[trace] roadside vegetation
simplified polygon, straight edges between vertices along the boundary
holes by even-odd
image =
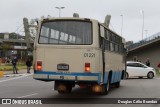
[[[13,68],[12,64],[8,63],[4,64],[6,63],[1,63],[0,67],[0,71],[12,71],[13,69]],[[23,69],[27,69],[26,65],[24,64],[26,63],[17,63],[17,69],[19,70]]]
[[[156,72],[157,76],[160,76],[160,70],[158,69],[156,69]]]

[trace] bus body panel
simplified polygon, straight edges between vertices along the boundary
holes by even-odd
[[[102,81],[102,74],[103,76],[102,70],[102,66],[100,62],[103,62],[99,59],[100,53],[100,51],[94,48],[86,48],[77,46],[77,48],[71,46],[58,48],[54,47],[46,46],[45,47],[37,48],[36,53],[37,51],[36,60],[37,61],[42,61],[42,71],[36,71],[35,69],[35,73],[34,78],[36,79],[40,79],[45,80],[44,76],[45,78],[46,76],[46,81],[49,80],[61,80],[83,81],[91,81],[92,83],[92,80],[100,84]],[[57,70],[57,65],[59,64],[65,64],[69,65],[69,70]],[[85,63],[90,63],[90,71],[89,73],[85,72]],[[41,53],[43,49],[44,53],[45,54],[39,54],[40,51]],[[39,75],[45,75],[41,77],[43,78],[38,78]],[[61,78],[61,76],[65,76],[62,80]]]
[[[102,85],[107,83],[110,78],[110,84],[120,82],[122,75],[122,71],[126,70],[125,69],[125,57],[123,53],[118,53],[110,51],[105,50],[104,54],[102,53],[102,49],[100,46],[100,36],[99,25],[98,21],[94,20],[90,20],[90,21],[92,25],[92,44],[86,45],[66,45],[46,44],[40,44],[39,41],[41,29],[40,31],[40,26],[38,30],[38,35],[35,40],[34,49],[35,47],[34,54],[34,64],[35,68],[33,78],[38,80],[47,81],[58,81],[70,83],[81,83],[90,84],[90,83]],[[58,65],[68,65],[68,70],[58,70]],[[39,70],[36,69],[38,60],[42,62],[42,68],[43,69]],[[85,72],[85,63],[89,63],[90,65],[90,72]],[[72,18],[74,19],[65,19],[65,18],[61,20],[73,20],[77,21],[81,20],[83,21],[86,19],[79,19],[79,20]],[[105,63],[105,68],[103,68],[103,63]],[[103,56],[105,60],[103,61]],[[54,19],[50,20],[52,21],[53,20],[54,22]],[[38,25],[41,26],[41,23]],[[105,37],[104,35],[103,38]]]
[[[35,70],[34,77],[35,79],[44,80],[61,80],[60,77],[60,75],[68,75],[67,79],[64,78],[63,80],[70,80],[69,78],[73,78],[71,79],[72,81],[74,77],[74,81],[78,81],[76,80],[80,75],[79,80],[83,81],[87,80],[88,81],[95,80],[96,77],[96,82],[99,83],[103,82],[102,77],[103,74],[102,69],[102,59],[101,52],[98,48],[99,42],[96,41],[99,39],[97,30],[98,28],[98,22],[94,20],[92,20],[92,29],[93,33],[92,38],[93,36],[93,41],[91,45],[61,45],[43,44],[39,44],[38,42],[39,38],[37,35],[36,42],[35,48],[36,46],[35,55],[35,63],[40,60],[42,60],[42,71],[39,71]],[[69,70],[67,71],[61,71],[57,70],[57,64],[68,64],[69,66]],[[85,73],[85,63],[90,63],[91,69],[90,73]],[[44,79],[46,78],[39,78],[40,76],[38,75],[45,75],[43,76],[48,78]],[[54,77],[57,79],[52,78],[57,74],[58,74],[58,77]],[[41,54],[40,50],[43,50],[43,54]],[[41,73],[41,72],[45,72],[46,73]],[[95,77],[92,75],[96,75]],[[40,35],[40,34],[41,33],[37,34]],[[39,31],[40,33],[40,28]]]
[[[112,52],[105,51],[105,65],[106,63],[105,67],[105,71],[108,72],[112,71],[112,76],[111,83],[113,83],[117,82],[121,80],[122,71],[125,69],[125,65],[124,56],[123,56],[120,54],[119,54]]]
[[[84,56],[85,54],[94,53],[94,55],[98,55],[99,54],[94,51],[95,50],[90,49],[86,49],[80,48],[81,49],[75,48],[77,49],[73,48],[74,49],[66,48],[50,48],[46,46],[44,49],[45,52],[43,58],[44,56],[43,60],[44,58],[43,65],[43,71],[58,71],[57,69],[57,65],[60,64],[68,64],[69,66],[69,70],[65,71],[68,72],[86,72],[84,71],[85,69],[85,63],[90,63],[91,65],[91,71],[93,72],[97,72],[96,66],[94,66],[96,62],[95,57],[86,57]],[[38,57],[37,60],[39,60]],[[61,71],[60,69],[59,72]],[[89,50],[91,51],[88,51]]]
[[[124,58],[121,54],[117,54],[113,52],[105,52],[105,54],[106,68],[104,69],[109,69],[113,71],[123,71],[125,68],[125,63]]]

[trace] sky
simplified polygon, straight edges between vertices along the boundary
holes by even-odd
[[[142,39],[143,14],[139,11],[143,10],[144,12],[144,25],[143,38],[145,38],[157,33],[160,32],[160,0],[0,0],[0,33],[9,32],[9,33],[14,32],[19,33],[23,33],[23,18],[26,17],[30,20],[33,19],[37,18],[41,18],[42,16],[46,17],[49,15],[55,17],[59,17],[59,11],[54,7],[65,7],[61,12],[61,16],[64,17],[72,17],[73,13],[79,13],[80,17],[87,18],[95,19],[103,23],[106,15],[109,14],[111,15],[111,23],[109,27],[117,33],[121,35],[127,40],[125,41],[132,41],[136,42]],[[123,18],[123,23],[122,21]]]

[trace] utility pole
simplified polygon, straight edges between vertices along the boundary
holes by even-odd
[[[32,23],[30,25],[27,18],[23,18],[24,29],[25,33],[25,39],[27,47],[27,49],[32,49],[33,47],[31,45],[31,40],[35,40],[33,38],[35,37],[32,37],[30,33],[30,29],[28,28],[35,28],[36,32],[37,35],[38,29],[38,25],[35,25],[34,22],[38,22],[38,19],[32,19]],[[36,36],[35,34],[34,36]],[[34,21],[33,22],[33,20],[34,20]]]
[[[144,27],[144,10],[141,10],[140,12],[142,15],[143,20],[142,25],[142,39],[143,41],[143,37]]]
[[[122,18],[121,24],[122,22],[121,27],[121,35],[122,37],[123,29],[123,15],[120,15]]]
[[[27,49],[32,49],[30,41],[31,34],[30,36],[29,26],[28,19],[27,18],[23,18],[24,29],[25,33],[25,39],[27,47]]]
[[[148,30],[145,30],[146,34],[146,40],[147,38],[147,34]]]

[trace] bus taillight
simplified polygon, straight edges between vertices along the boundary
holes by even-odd
[[[36,66],[37,70],[42,70],[42,61],[37,61],[37,68]]]
[[[90,63],[85,63],[85,72],[90,72]]]

